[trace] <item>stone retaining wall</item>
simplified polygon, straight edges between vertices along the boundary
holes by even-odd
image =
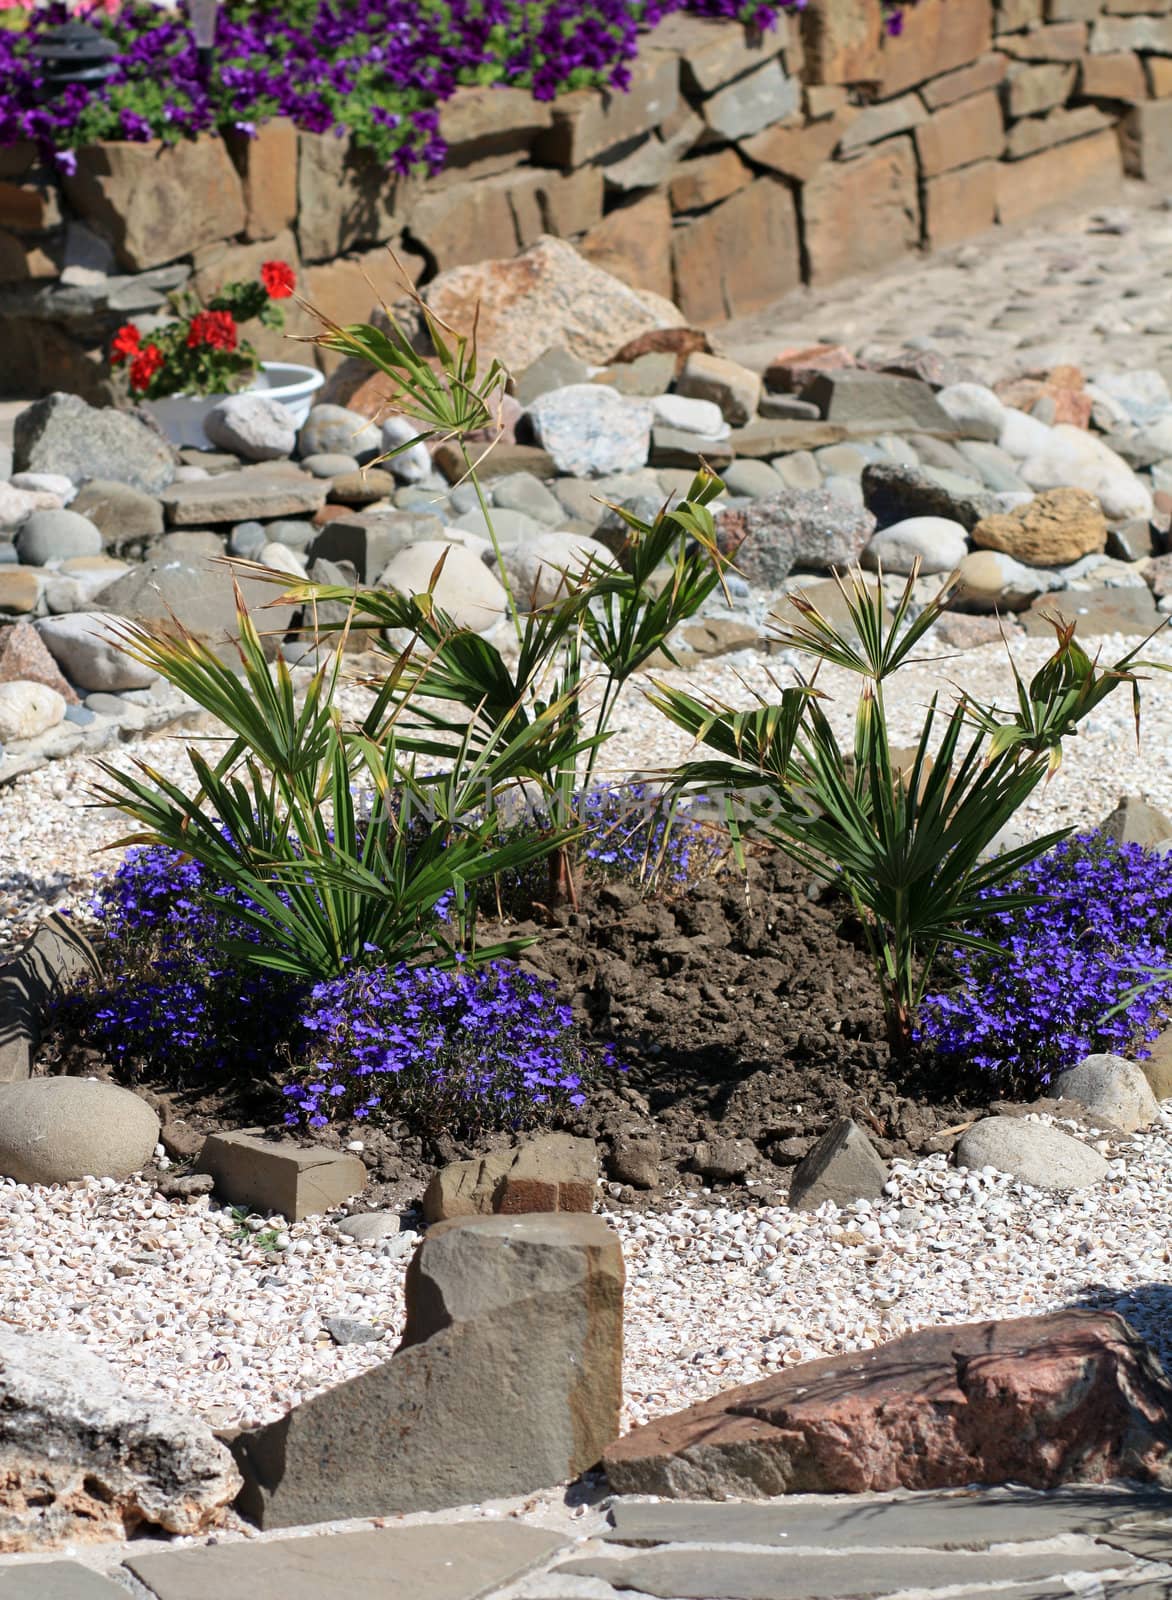
[[[277,255],[296,265],[305,296],[338,322],[365,319],[376,291],[394,299],[397,285],[384,246],[389,241],[416,282],[473,260],[511,256],[544,232],[574,239],[585,256],[631,282],[676,300],[692,323],[709,324],[758,309],[803,282],[817,286],[888,263],[919,247],[947,248],[998,223],[1016,224],[1058,205],[1069,210],[1116,197],[1124,173],[1162,183],[1172,176],[1172,0],[920,0],[899,38],[884,37],[878,0],[818,0],[762,38],[736,25],[673,15],[645,40],[627,95],[578,90],[548,105],[515,90],[467,89],[444,106],[441,127],[451,158],[439,176],[390,178],[338,139],[270,122],[254,141],[206,137],[174,147],[110,142],[84,150],[60,189],[44,181],[27,149],[0,150],[0,393],[33,395],[66,388],[98,400],[110,397],[103,350],[117,324],[165,312],[165,293],[185,282],[206,293]],[[290,354],[281,335],[264,334],[261,354]],[[297,307],[290,331],[308,333],[314,321]]]

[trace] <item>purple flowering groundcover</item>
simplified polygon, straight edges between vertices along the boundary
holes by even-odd
[[[68,170],[73,150],[103,139],[176,141],[212,129],[250,132],[270,117],[286,116],[307,132],[349,131],[356,143],[403,171],[421,162],[436,170],[445,158],[437,107],[462,85],[502,85],[529,89],[539,101],[588,85],[626,88],[640,33],[675,11],[740,20],[762,29],[773,27],[781,10],[801,7],[806,0],[260,0],[229,0],[220,7],[212,77],[203,82],[183,3],[173,10],[131,0],[110,15],[95,6],[88,19],[119,46],[113,76],[103,84],[49,94],[33,49],[46,30],[67,20],[79,7],[55,3],[29,15],[22,26],[0,28],[0,146],[28,139]]]

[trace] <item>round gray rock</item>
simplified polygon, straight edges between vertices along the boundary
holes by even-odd
[[[1100,1153],[1049,1124],[1005,1116],[994,1116],[977,1122],[960,1137],[956,1149],[957,1166],[978,1170],[989,1166],[1035,1188],[1056,1192],[1087,1188],[1107,1177],[1108,1163]]]
[[[918,559],[922,574],[947,573],[958,567],[968,553],[967,532],[959,522],[936,516],[909,517],[880,531],[872,537],[863,555],[863,564],[873,570],[880,566],[889,574],[908,575]]]
[[[296,419],[279,400],[263,393],[245,393],[227,397],[211,411],[204,423],[205,433],[213,443],[250,461],[276,460],[289,456],[295,447],[297,436]]]
[[[33,512],[24,522],[16,537],[16,546],[21,562],[26,565],[43,566],[49,561],[96,555],[102,551],[103,542],[100,530],[88,517],[69,510],[44,510]]]
[[[122,1179],[142,1169],[154,1151],[159,1135],[159,1120],[147,1103],[129,1091],[105,1082],[67,1077],[48,1077],[0,1086],[0,1174],[21,1183],[40,1184],[66,1183],[88,1176]]]
[[[344,453],[354,458],[361,464],[379,454],[382,448],[382,433],[378,427],[361,414],[338,405],[322,404],[312,408],[298,435],[298,452],[302,458],[318,455]]]
[[[1101,1053],[1086,1057],[1074,1067],[1053,1080],[1050,1087],[1052,1094],[1081,1103],[1097,1118],[1128,1132],[1147,1126],[1156,1120],[1159,1110],[1158,1102],[1141,1067],[1128,1059],[1110,1053]]]
[[[359,463],[353,455],[335,452],[324,452],[302,457],[302,466],[316,477],[328,479],[359,470]]]
[[[379,1241],[398,1236],[403,1230],[400,1216],[393,1212],[373,1212],[349,1216],[340,1220],[337,1225],[339,1232],[360,1242]]]

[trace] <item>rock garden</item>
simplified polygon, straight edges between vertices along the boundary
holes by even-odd
[[[318,1593],[491,1600],[824,1600],[946,1592],[1146,1600],[1172,1587],[1172,1361],[1167,1214],[1172,1197],[1172,652],[1172,375],[1150,263],[1172,231],[1152,197],[929,266],[916,312],[914,274],[787,300],[741,323],[706,323],[548,232],[517,254],[420,276],[390,251],[396,289],[356,323],[323,318],[279,374],[253,344],[309,313],[302,265],[274,252],[198,295],[184,277],[109,334],[113,405],[59,390],[15,407],[0,462],[0,1561],[0,1595],[43,1600]],[[429,159],[424,101],[406,127],[368,127],[370,150],[407,168]],[[1113,248],[1128,319],[1096,306]],[[1014,322],[1015,284],[1033,261],[1039,303]],[[190,134],[217,118],[193,91]]]

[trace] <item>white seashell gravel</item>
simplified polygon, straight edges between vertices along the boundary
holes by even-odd
[[[997,1174],[958,1172],[941,1156],[895,1165],[887,1199],[805,1215],[780,1207],[729,1210],[713,1195],[668,1197],[657,1214],[610,1213],[627,1259],[625,1422],[630,1426],[804,1360],[874,1345],[924,1325],[1034,1314],[1076,1303],[1115,1307],[1172,1363],[1170,1244],[1165,1220],[1172,1209],[1172,1108],[1147,1133],[1096,1142],[1112,1161],[1108,1180],[1094,1189],[1064,1197],[1035,1191]],[[91,1180],[65,1187],[0,1186],[0,1319],[10,1327],[76,1338],[109,1360],[129,1385],[199,1412],[219,1427],[259,1423],[387,1358],[403,1330],[403,1276],[413,1235],[359,1246],[321,1216],[288,1227],[277,1217],[255,1234],[214,1203],[164,1201],[142,1181]],[[382,1342],[336,1348],[323,1327],[325,1317],[348,1317],[387,1330]],[[279,1230],[284,1249],[265,1249]]]
[[[801,1360],[873,1344],[926,1324],[1033,1313],[1093,1297],[1120,1306],[1166,1358],[1172,1360],[1172,1274],[1166,1219],[1172,1212],[1172,1101],[1155,1129],[1112,1145],[1111,1177],[1098,1188],[1065,1198],[1029,1191],[1002,1177],[955,1173],[940,1156],[895,1168],[890,1200],[849,1214],[723,1209],[719,1197],[670,1196],[656,1215],[613,1214],[628,1261],[626,1384],[628,1423],[636,1423]],[[164,1201],[142,1180],[43,1189],[0,1183],[0,1319],[11,1326],[79,1338],[110,1360],[130,1384],[204,1413],[218,1426],[256,1424],[386,1358],[401,1333],[406,1240],[356,1245],[322,1217],[243,1234],[229,1213],[206,1201]],[[94,764],[73,757],[28,775],[0,793],[0,951],[14,947],[49,909],[82,907],[96,867],[112,868],[118,857],[94,855],[127,830],[115,813],[85,807]],[[1156,672],[1145,686],[1144,743],[1137,753],[1126,692],[1105,703],[1070,745],[1062,770],[1029,804],[1022,819],[1028,831],[1100,821],[1123,793],[1141,793],[1172,816],[1172,680]],[[908,739],[932,690],[960,684],[982,698],[1009,697],[1003,648],[998,644],[940,658],[902,674],[887,688],[895,738]],[[609,776],[668,765],[687,752],[687,741],[644,705],[636,687],[627,693],[605,762]],[[663,677],[744,705],[790,675],[779,660],[748,652]],[[185,738],[165,735],[117,751],[119,762],[140,756],[169,776],[186,781]],[[346,1317],[387,1329],[383,1342],[336,1347],[324,1330],[325,1317]],[[855,685],[824,671],[819,685],[844,697],[829,708],[837,727],[846,728]],[[1034,671],[1049,652],[1045,640],[1026,640],[1013,647],[1022,672]],[[1132,642],[1107,638],[1101,658],[1113,660]],[[1161,639],[1146,653],[1172,666],[1172,647]]]

